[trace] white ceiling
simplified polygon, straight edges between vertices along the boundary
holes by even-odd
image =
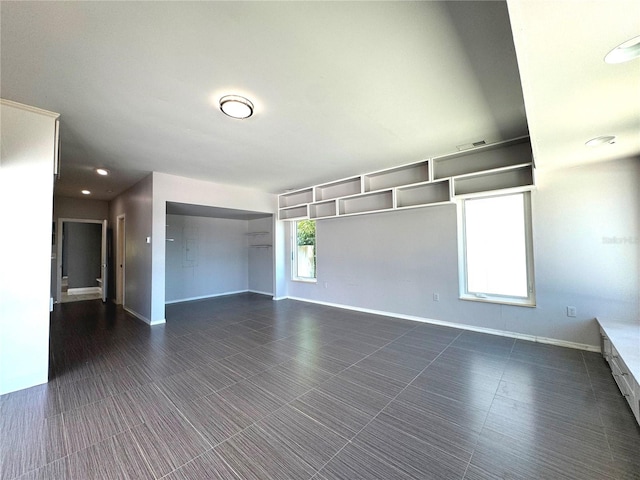
[[[90,188],[94,199],[110,199],[152,171],[156,171],[277,192],[414,161],[455,150],[457,144],[513,138],[531,132],[537,166],[547,168],[640,153],[639,122],[640,60],[611,67],[601,59],[614,46],[640,33],[640,2],[604,0],[592,2],[508,2],[477,2],[1,2],[0,97],[61,113],[62,178],[56,184],[56,194],[79,198],[79,189]],[[255,103],[257,113],[248,120],[232,120],[218,111],[217,98],[230,93],[245,95]],[[617,144],[594,150],[584,148],[585,140],[603,134],[619,135]],[[95,167],[106,167],[113,173],[106,179],[93,173]]]

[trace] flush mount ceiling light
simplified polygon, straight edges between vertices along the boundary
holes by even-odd
[[[251,101],[241,96],[233,95],[227,95],[220,98],[220,108],[223,113],[233,118],[242,119],[250,117],[253,113],[254,107]]]
[[[86,190],[82,190],[81,193],[84,195],[90,195],[91,193],[90,191],[85,189]]]
[[[107,176],[109,173],[109,171],[103,168],[97,168],[95,172],[102,176]]]
[[[622,63],[640,57],[640,36],[637,36],[621,44],[609,52],[605,57],[605,62],[611,64]]]
[[[590,147],[594,147],[606,144],[614,144],[615,142],[616,137],[614,136],[600,136],[592,139],[586,142],[585,145]]]

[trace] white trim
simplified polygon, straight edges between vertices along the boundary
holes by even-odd
[[[288,299],[291,298],[286,296],[276,297],[274,296],[273,299],[273,301],[279,301]]]
[[[254,290],[249,289],[247,292],[252,293],[264,295],[269,296],[273,296],[273,292],[269,292]]]
[[[50,117],[56,119],[60,117],[60,114],[28,105],[5,99],[0,99],[0,104],[12,107],[26,111]]]
[[[530,192],[488,192],[473,198],[457,198],[458,253],[459,299],[466,301],[472,301],[535,308],[536,300],[535,277],[532,220],[532,209]],[[523,219],[524,223],[527,287],[527,297],[520,297],[479,292],[469,292],[467,285],[468,280],[466,219],[467,211],[466,202],[475,200],[518,195],[522,195],[523,203]]]
[[[294,277],[290,280],[294,282],[299,282],[313,284],[317,284],[317,278],[298,277]]]
[[[309,303],[313,303],[332,307],[390,317],[444,326],[465,330],[524,340],[553,345],[595,352],[600,352],[600,346],[584,344],[557,339],[513,332],[469,325],[410,315],[401,314],[385,311],[364,308],[347,305],[288,296],[287,299]]]
[[[94,294],[101,294],[102,292],[102,288],[100,287],[81,287],[77,288],[69,288],[67,292],[68,295],[73,295]]]
[[[130,314],[136,318],[151,326],[162,324],[166,323],[166,320],[164,319],[152,321],[135,311],[129,308],[130,307],[123,306],[123,308],[126,312]]]
[[[204,299],[213,298],[217,297],[237,294],[250,292],[250,290],[239,290],[237,291],[232,291],[206,295],[200,296],[191,297],[180,299],[175,300],[165,301],[165,305],[170,304],[180,303]],[[272,293],[264,293],[267,295],[272,295]],[[262,293],[260,292],[254,292],[257,293]]]

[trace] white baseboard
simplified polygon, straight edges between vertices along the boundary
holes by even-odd
[[[481,327],[415,316],[351,306],[347,305],[288,296],[279,299],[287,298],[292,300],[323,305],[338,308],[372,314],[385,316],[431,324],[455,328],[471,331],[531,341],[539,343],[547,344],[595,352],[600,352],[600,346],[591,345],[544,337],[507,331]]]
[[[180,303],[211,298],[215,298],[215,297],[231,295],[250,292],[248,290],[240,290],[236,291],[233,291],[213,294],[186,298],[180,299],[175,300],[165,301],[165,304],[171,304]],[[260,292],[255,292],[258,293]]]
[[[164,319],[152,321],[144,316],[126,306],[123,306],[123,309],[130,314],[136,318],[151,326],[158,325],[166,323],[166,319]]]
[[[82,287],[80,288],[69,288],[67,292],[68,295],[95,294],[93,293],[98,294],[102,293],[102,291],[100,287]]]
[[[249,293],[253,293],[263,295],[269,296],[273,296],[273,293],[271,292],[260,291],[256,290],[250,290],[252,289],[248,290]]]
[[[273,299],[274,301],[278,301],[283,300],[291,298],[286,296],[279,297],[275,297],[274,295]]]

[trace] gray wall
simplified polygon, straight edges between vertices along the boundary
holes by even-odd
[[[54,221],[60,218],[87,219],[100,220],[108,219],[109,214],[109,204],[107,201],[84,199],[73,198],[58,196],[54,196]]]
[[[98,285],[96,279],[101,277],[101,259],[102,225],[93,223],[64,222],[63,256],[63,275],[67,275],[70,288],[94,287]]]
[[[248,273],[247,234],[248,222],[244,220],[236,220],[176,215],[166,215],[166,239],[174,239],[166,244],[165,270],[166,274],[165,286],[166,290],[165,296],[167,302],[182,301],[248,290]]]
[[[112,226],[116,226],[116,219],[120,214],[125,214],[125,240],[126,244],[125,257],[125,292],[124,308],[148,323],[151,321],[152,259],[152,245],[146,242],[146,238],[151,236],[152,226],[152,194],[153,188],[152,181],[153,175],[151,174],[144,179],[111,201],[109,222]]]
[[[600,342],[594,317],[608,316],[636,323],[639,317],[638,241],[640,162],[637,158],[538,174],[538,189],[532,193],[534,244],[537,296],[537,308],[520,307],[465,301],[458,299],[458,277],[456,207],[452,205],[319,221],[317,225],[318,281],[316,285],[288,280],[287,293],[292,297],[438,320],[594,346]],[[569,305],[577,307],[577,318],[566,317],[566,309]],[[433,293],[440,293],[440,302],[433,301]],[[290,249],[290,227],[286,243]],[[286,273],[290,280],[290,265]]]

